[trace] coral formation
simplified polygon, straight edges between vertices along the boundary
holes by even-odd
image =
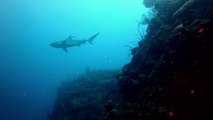
[[[111,98],[107,96],[108,92],[117,89],[117,87],[115,77],[118,73],[118,71],[116,70],[93,70],[87,69],[85,73],[84,73],[75,80],[71,80],[64,83],[62,86],[58,88],[57,98],[55,102],[55,106],[54,109],[50,115],[50,120],[99,120],[104,111],[104,105],[105,99]]]
[[[149,8],[155,5],[155,3],[159,0],[144,0],[143,3],[145,6]]]

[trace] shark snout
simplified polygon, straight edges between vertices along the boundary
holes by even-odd
[[[48,44],[50,45],[48,46],[55,47],[54,43],[50,43],[52,44]]]

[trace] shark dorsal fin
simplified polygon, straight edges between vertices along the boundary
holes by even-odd
[[[66,44],[67,40],[64,40],[64,42],[63,40],[61,44]]]
[[[62,49],[66,52],[68,52],[66,47],[65,47],[63,48]]]
[[[67,39],[68,40],[72,40],[74,36],[70,35]]]

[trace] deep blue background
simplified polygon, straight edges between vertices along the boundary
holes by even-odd
[[[92,69],[100,69],[105,68],[116,69],[120,68],[131,60],[130,49],[124,45],[136,46],[139,39],[137,28],[137,21],[139,21],[142,13],[147,13],[148,10],[143,7],[142,0],[1,0],[0,3],[0,120],[47,120],[46,112],[51,111],[54,101],[57,87],[65,80],[78,76],[81,73],[88,67]],[[60,40],[66,39],[69,35],[73,35],[77,39],[83,39],[88,38],[97,32],[101,32],[94,41],[93,45],[87,44],[73,48],[68,48],[69,53],[65,53],[63,50],[49,47],[49,43]]]

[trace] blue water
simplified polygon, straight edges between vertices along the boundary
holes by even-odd
[[[87,68],[96,69],[118,69],[131,60],[130,49],[124,45],[135,47],[140,37],[137,30],[137,23],[140,19],[142,14],[149,10],[143,7],[142,0],[56,0],[1,0],[0,3],[0,120],[47,120],[47,112],[52,109],[56,95],[56,90],[59,85],[60,87],[61,82],[79,75]],[[53,48],[48,45],[52,42],[65,39],[70,35],[75,36],[76,39],[86,39],[98,32],[100,33],[94,41],[94,45],[86,44],[79,47],[68,48],[68,54],[61,49]]]

